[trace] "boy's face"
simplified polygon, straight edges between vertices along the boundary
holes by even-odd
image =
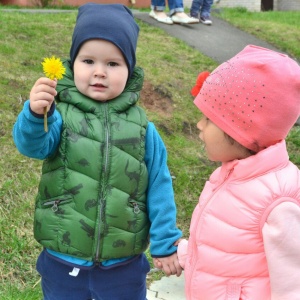
[[[74,62],[74,81],[77,88],[81,93],[96,101],[107,101],[112,99],[121,94],[125,87],[129,74],[126,62],[120,50],[113,43],[103,40],[96,39],[87,41],[82,45]]]

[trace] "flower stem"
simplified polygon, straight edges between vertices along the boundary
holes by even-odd
[[[44,110],[44,131],[47,132],[48,132],[47,116],[47,107],[45,107]]]

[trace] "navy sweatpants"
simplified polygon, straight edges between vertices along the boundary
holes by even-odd
[[[130,263],[107,269],[103,269],[96,267],[89,269],[81,269],[77,276],[72,276],[68,273],[72,273],[73,267],[64,264],[50,257],[44,249],[41,253],[37,261],[37,270],[41,276],[41,283],[44,296],[44,300],[86,300],[90,299],[101,300],[146,300],[146,276],[150,269],[149,262],[144,254],[140,255]]]

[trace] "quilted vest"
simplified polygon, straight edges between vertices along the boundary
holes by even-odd
[[[240,161],[235,161],[224,164],[213,173],[204,188],[192,217],[187,260],[185,266],[186,295],[188,300],[271,300],[269,275],[262,235],[262,228],[271,210],[276,206],[285,201],[293,202],[300,205],[300,192],[299,188],[300,172],[296,166],[289,162],[284,140],[281,142],[253,156]]]
[[[63,119],[63,125],[60,144],[56,153],[44,161],[41,180],[36,201],[34,228],[35,239],[46,248],[76,257],[96,262],[139,254],[148,247],[149,223],[146,208],[146,193],[148,182],[148,175],[146,166],[144,162],[147,119],[143,110],[136,105],[143,82],[143,70],[135,67],[134,73],[128,82],[123,93],[116,98],[106,102],[98,102],[88,98],[77,91],[73,81],[72,73],[69,67],[69,61],[66,61],[67,75],[57,84],[57,107]]]

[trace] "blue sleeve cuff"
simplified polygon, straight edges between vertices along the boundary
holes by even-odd
[[[33,158],[40,159],[44,159],[54,153],[57,148],[60,141],[60,138],[62,126],[62,120],[61,116],[57,110],[55,109],[55,105],[52,105],[50,110],[48,114],[48,132],[44,132],[44,123],[43,116],[35,114],[33,114],[30,108],[29,101],[28,99],[24,104],[23,110],[21,111],[13,128],[13,138],[16,146],[20,153],[26,156]]]
[[[54,114],[55,110],[55,102],[53,102],[48,112],[47,113],[47,118],[51,117]],[[40,119],[44,119],[44,115],[42,114],[38,114],[32,111],[30,107],[30,105],[27,106],[29,106],[29,110],[32,116],[33,115],[35,118]]]

